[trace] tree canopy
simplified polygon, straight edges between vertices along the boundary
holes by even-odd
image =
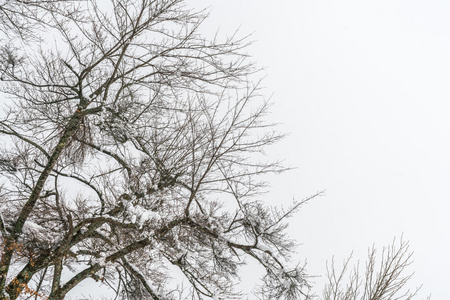
[[[0,299],[15,299],[26,293],[51,299],[62,299],[78,284],[89,278],[102,282],[123,299],[183,299],[189,295],[194,299],[230,299],[241,295],[235,288],[240,266],[249,258],[256,261],[267,270],[259,291],[264,299],[298,299],[308,294],[309,285],[302,265],[287,263],[295,245],[285,234],[286,221],[304,202],[297,202],[287,209],[273,208],[257,199],[266,184],[260,175],[283,171],[283,167],[262,155],[264,147],[278,141],[281,137],[265,119],[268,103],[260,93],[259,83],[254,75],[258,70],[245,52],[247,38],[237,36],[206,38],[198,31],[207,13],[188,9],[182,0],[54,1],[4,1],[0,11],[4,41],[0,53],[1,90],[9,102],[0,122],[0,131],[3,142],[0,161],[2,175],[0,228],[3,241],[0,265]]]

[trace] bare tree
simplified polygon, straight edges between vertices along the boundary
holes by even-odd
[[[37,31],[41,30],[51,23],[51,14],[72,14],[77,10],[76,6],[66,5],[70,3],[73,5],[81,0],[0,0],[0,31],[9,39],[17,37],[23,41],[40,39]]]
[[[8,35],[24,38],[26,34],[39,37],[23,43],[18,39],[3,45],[0,52],[1,90],[10,99],[0,123],[2,139],[0,170],[2,174],[0,227],[2,238],[0,268],[0,299],[16,299],[27,293],[36,298],[45,295],[50,299],[62,299],[82,281],[91,278],[106,285],[122,299],[170,299],[190,297],[194,299],[230,299],[239,295],[234,286],[246,257],[256,260],[267,270],[261,290],[262,297],[268,299],[299,299],[308,297],[309,284],[302,266],[287,263],[295,244],[285,236],[286,221],[307,199],[284,209],[272,208],[257,199],[265,185],[260,175],[285,170],[277,162],[267,162],[262,152],[264,147],[278,141],[280,137],[264,119],[269,105],[259,93],[259,85],[249,79],[257,71],[244,52],[248,42],[235,34],[230,37],[206,39],[199,32],[199,27],[206,16],[205,12],[186,9],[182,0],[122,0],[92,1],[11,1],[14,10],[6,11],[6,3],[1,9],[3,29]],[[40,34],[32,30],[34,22],[46,30]]]
[[[405,273],[406,268],[412,263],[412,252],[409,252],[409,244],[401,238],[398,243],[394,240],[390,246],[383,248],[380,259],[382,261],[377,261],[376,249],[373,247],[369,250],[368,257],[363,275],[361,272],[359,263],[350,270],[350,266],[351,256],[345,260],[340,271],[336,268],[334,260],[328,268],[328,282],[323,292],[323,300],[355,300],[359,299],[364,300],[402,299],[407,300],[415,298],[420,287],[414,290],[405,289],[408,282],[414,273]]]

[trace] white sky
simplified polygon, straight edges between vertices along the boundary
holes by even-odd
[[[317,199],[302,209],[292,224],[292,235],[303,245],[299,248],[298,259],[308,259],[310,274],[325,275],[325,261],[335,254],[338,263],[353,250],[358,258],[364,259],[368,248],[373,243],[381,248],[403,233],[414,251],[414,263],[410,269],[416,273],[410,287],[424,284],[419,299],[431,293],[433,299],[450,299],[448,285],[450,278],[450,203],[450,113],[450,1],[387,0],[369,1],[356,0],[324,1],[302,0],[234,0],[220,1],[192,0],[187,3],[198,8],[210,6],[211,15],[206,27],[213,29],[221,27],[221,32],[230,32],[239,27],[242,33],[254,33],[253,38],[257,42],[248,50],[261,66],[267,66],[267,95],[274,93],[273,121],[281,122],[280,130],[291,133],[284,141],[270,150],[269,155],[299,168],[273,179],[269,198],[279,202],[289,202],[293,197],[300,199],[321,190],[326,190],[326,196]],[[323,278],[315,281],[321,286]]]

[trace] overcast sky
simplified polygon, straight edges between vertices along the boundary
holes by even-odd
[[[411,268],[416,273],[410,287],[424,283],[420,295],[424,297],[432,292],[433,299],[450,299],[448,285],[450,278],[450,203],[450,113],[450,1],[380,0],[376,1],[348,0],[333,1],[311,0],[233,0],[221,1],[193,0],[187,3],[197,8],[210,6],[211,16],[207,24],[208,28],[221,28],[221,32],[230,32],[239,27],[242,33],[253,33],[254,45],[248,49],[260,66],[265,66],[267,95],[273,94],[273,120],[282,123],[278,129],[291,134],[268,152],[271,156],[285,161],[296,169],[271,180],[271,193],[267,196],[274,201],[288,203],[293,198],[300,199],[321,190],[326,190],[325,196],[318,198],[302,209],[291,225],[292,235],[302,244],[299,248],[298,259],[308,259],[309,272],[318,276],[325,274],[325,262],[334,254],[339,262],[353,250],[362,260],[373,243],[380,248],[403,234],[410,242],[415,261]],[[323,280],[319,278],[315,280],[320,285]]]

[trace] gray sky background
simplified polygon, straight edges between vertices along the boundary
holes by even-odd
[[[419,299],[431,293],[433,299],[450,299],[448,285],[450,278],[449,193],[450,171],[450,87],[450,1],[383,0],[373,1],[350,0],[330,1],[296,0],[273,1],[265,0],[236,0],[218,1],[194,0],[187,3],[198,8],[210,6],[211,16],[205,25],[212,29],[220,28],[222,33],[230,33],[240,26],[241,33],[253,33],[254,44],[248,51],[261,66],[266,66],[267,95],[274,93],[271,119],[281,123],[279,129],[291,135],[268,151],[269,156],[284,160],[296,169],[271,180],[272,189],[267,198],[280,203],[288,203],[293,198],[300,199],[323,189],[327,193],[304,207],[292,222],[291,233],[300,243],[298,259],[307,259],[309,272],[316,275],[325,275],[325,262],[334,256],[339,263],[354,250],[355,257],[365,259],[368,247],[374,243],[379,248],[390,243],[395,236],[409,240],[415,261],[411,268],[416,273],[409,287],[423,284]],[[320,287],[324,279],[316,278]]]

